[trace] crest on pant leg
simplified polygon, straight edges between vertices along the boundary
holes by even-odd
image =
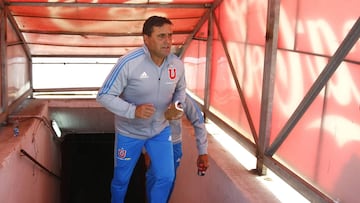
[[[117,154],[118,158],[121,159],[125,159],[126,158],[126,154],[127,152],[125,149],[121,148],[122,149],[118,149]]]

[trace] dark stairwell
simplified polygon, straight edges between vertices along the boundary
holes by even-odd
[[[110,203],[110,185],[113,172],[113,160],[114,134],[74,134],[66,135],[61,147],[62,153],[62,182],[61,187],[62,203]],[[131,179],[126,199],[126,203],[140,203],[145,202],[144,186],[145,178],[145,167],[143,157],[141,156]]]

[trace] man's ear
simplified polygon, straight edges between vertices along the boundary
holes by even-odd
[[[144,34],[143,35],[143,39],[145,44],[147,45],[147,44],[149,37],[148,35]]]

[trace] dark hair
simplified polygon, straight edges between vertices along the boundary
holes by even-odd
[[[172,22],[167,18],[159,16],[151,16],[145,21],[143,26],[143,30],[142,34],[144,34],[150,36],[151,36],[152,32],[153,32],[153,28],[154,26],[159,27],[163,26],[164,24],[168,24],[172,25]]]

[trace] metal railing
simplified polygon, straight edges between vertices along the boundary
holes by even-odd
[[[48,169],[40,163],[34,158],[23,149],[20,150],[21,153],[32,161],[42,169],[52,176],[58,179],[59,180],[61,180],[61,177],[55,174],[55,173]]]

